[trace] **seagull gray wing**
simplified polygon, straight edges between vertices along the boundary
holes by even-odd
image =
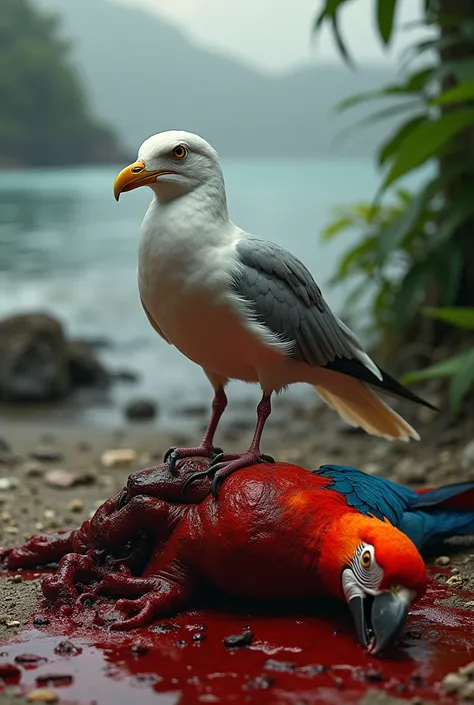
[[[235,292],[250,305],[257,319],[281,339],[295,343],[290,355],[296,361],[312,365],[326,366],[338,358],[355,359],[366,367],[376,378],[381,379],[381,373],[369,357],[362,349],[356,337],[331,311],[309,270],[292,254],[272,242],[252,236],[244,236],[235,243],[238,262],[233,281]]]

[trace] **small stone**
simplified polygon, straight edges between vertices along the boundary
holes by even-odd
[[[381,468],[380,464],[374,463],[366,463],[364,466],[364,470],[367,474],[372,475],[376,475],[380,474]]]
[[[134,644],[136,645],[132,645],[131,649],[132,655],[136,657],[140,657],[145,655],[149,653],[150,649],[147,646],[139,644]]]
[[[470,600],[464,603],[466,607],[474,607],[474,600]]]
[[[471,679],[474,675],[474,662],[470,662],[469,664],[458,669],[458,673]]]
[[[459,575],[453,575],[448,579],[446,581],[446,585],[452,588],[458,588],[462,587],[463,583],[463,578]]]
[[[446,694],[456,694],[467,684],[468,680],[467,676],[462,675],[456,672],[452,672],[447,674],[441,683],[442,687]]]
[[[6,491],[14,489],[18,486],[19,482],[18,478],[12,477],[1,477],[0,480],[0,491]]]
[[[44,524],[40,522],[36,522],[35,525],[35,529],[38,531],[43,531],[44,529]]]
[[[20,654],[15,657],[15,662],[22,664],[38,664],[46,662],[47,658],[34,654],[24,653],[26,654]]]
[[[474,471],[474,440],[468,443],[464,448],[461,455],[460,463],[463,470],[470,471]]]
[[[40,446],[29,454],[31,458],[38,461],[47,462],[57,462],[63,460],[63,455],[55,449],[50,448],[46,446]]]
[[[54,673],[47,673],[36,677],[36,684],[40,687],[53,685],[54,686],[70,686],[73,682],[73,676],[68,674]]]
[[[67,470],[57,469],[48,471],[45,475],[45,481],[48,486],[59,489],[72,487],[76,483],[77,475]]]
[[[23,581],[23,577],[19,574],[14,574],[10,579],[11,582],[16,583],[22,583]]]
[[[19,528],[15,526],[6,526],[4,530],[6,534],[14,535],[19,533]]]
[[[40,688],[32,691],[26,696],[27,701],[30,702],[56,703],[59,699],[56,693],[50,689],[44,688]]]
[[[45,469],[44,465],[38,462],[34,461],[30,461],[24,465],[24,469],[25,473],[28,477],[40,477],[44,475]]]
[[[268,659],[265,663],[263,667],[266,670],[284,673],[290,673],[295,671],[296,665],[294,662],[289,662],[281,661],[274,659]]]
[[[49,509],[45,509],[43,513],[44,519],[49,520],[54,519],[56,518],[56,514],[54,510]]]
[[[103,453],[101,457],[101,462],[104,467],[114,467],[118,466],[129,465],[136,459],[137,455],[136,451],[132,449],[116,449],[112,450],[108,450]]]
[[[33,625],[38,627],[41,626],[47,626],[50,622],[50,620],[46,617],[42,615],[36,615],[33,619]]]
[[[244,630],[241,634],[235,635],[231,635],[223,639],[224,645],[228,648],[237,648],[246,646],[250,645],[253,641],[254,637],[254,633],[250,630]]]
[[[474,682],[469,682],[462,688],[459,694],[461,699],[465,701],[467,700],[470,701],[474,700]]]
[[[451,561],[450,557],[446,556],[441,556],[437,557],[435,562],[437,566],[441,567],[445,567],[449,565]]]
[[[379,669],[371,668],[364,672],[364,680],[371,682],[382,682],[386,680],[384,675]]]
[[[67,508],[69,511],[74,512],[79,512],[83,511],[84,507],[84,503],[81,499],[77,498],[75,498],[68,503]]]
[[[10,621],[6,621],[5,623],[8,628],[15,628],[20,626],[20,622],[17,620],[8,620]]]
[[[10,622],[11,618],[10,615],[6,614],[0,614],[0,624],[6,624],[9,620]]]
[[[260,675],[253,679],[248,680],[246,684],[248,688],[265,690],[271,687],[275,682],[276,678],[271,676],[265,675]]]
[[[192,635],[192,641],[196,643],[200,643],[204,641],[206,638],[206,637],[205,633],[201,632],[198,632]]]
[[[157,405],[152,401],[144,399],[142,400],[136,400],[132,401],[126,406],[125,413],[127,418],[131,420],[142,420],[154,418],[157,414]]]
[[[60,655],[77,655],[82,653],[82,648],[78,647],[68,640],[63,640],[54,648],[54,653]]]

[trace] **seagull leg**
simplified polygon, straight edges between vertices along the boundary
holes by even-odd
[[[212,458],[218,453],[223,452],[219,449],[213,447],[213,440],[218,424],[227,405],[227,397],[223,387],[219,387],[215,391],[212,407],[212,412],[210,420],[202,440],[199,446],[188,448],[169,448],[164,457],[164,462],[169,461],[169,468],[174,475],[176,471],[176,462],[180,459],[198,456]]]
[[[257,408],[257,423],[253,439],[249,448],[246,452],[239,454],[227,454],[223,453],[215,457],[209,469],[215,472],[211,486],[211,493],[216,497],[219,486],[226,477],[238,470],[260,462],[275,462],[271,456],[261,454],[260,447],[261,437],[267,420],[271,413],[271,396],[264,394]]]

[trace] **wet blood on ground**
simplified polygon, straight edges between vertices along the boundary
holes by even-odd
[[[131,632],[110,632],[107,627],[94,624],[95,606],[82,615],[82,625],[78,626],[74,611],[68,616],[48,612],[49,624],[36,628],[33,622],[21,633],[1,646],[0,678],[9,685],[19,684],[25,692],[41,687],[55,690],[62,701],[82,705],[128,705],[136,700],[142,705],[196,705],[207,702],[229,703],[257,703],[261,705],[295,705],[303,702],[307,705],[356,704],[369,687],[408,700],[419,697],[448,705],[455,701],[442,693],[439,682],[449,672],[474,660],[474,613],[436,603],[452,595],[452,591],[432,580],[427,594],[413,609],[399,643],[387,659],[377,659],[367,654],[357,643],[349,615],[342,606],[330,603],[318,608],[294,604],[283,608],[226,600],[214,606],[185,612],[154,625]],[[228,648],[223,644],[226,636],[248,639],[244,629],[251,623],[254,639],[239,648]],[[25,656],[33,655],[42,661],[26,663]],[[457,590],[459,596],[469,600],[474,596]],[[196,641],[194,637],[205,633],[205,642]],[[186,643],[186,649],[179,646],[178,641]],[[44,611],[44,601],[38,607]]]

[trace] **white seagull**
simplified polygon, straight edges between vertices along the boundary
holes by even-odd
[[[121,171],[115,180],[114,193],[117,201],[121,193],[146,185],[153,190],[153,198],[141,226],[139,252],[138,281],[142,305],[153,328],[184,355],[202,367],[215,390],[211,419],[200,445],[193,448],[174,448],[167,455],[173,470],[177,459],[193,456],[214,457],[211,470],[214,474],[212,489],[215,494],[219,483],[233,471],[268,458],[260,453],[260,440],[265,423],[271,412],[271,395],[294,383],[307,382],[350,425],[362,428],[370,434],[392,440],[420,439],[417,432],[378,396],[382,392],[428,406],[432,406],[402,386],[373,362],[350,329],[331,312],[310,272],[296,257],[278,245],[245,232],[229,219],[223,174],[217,152],[202,137],[183,131],[168,131],[150,137],[140,147],[137,161]],[[216,428],[227,404],[225,387],[230,379],[259,384],[264,394],[258,406],[255,434],[249,449],[241,454],[217,454],[213,444]]]

